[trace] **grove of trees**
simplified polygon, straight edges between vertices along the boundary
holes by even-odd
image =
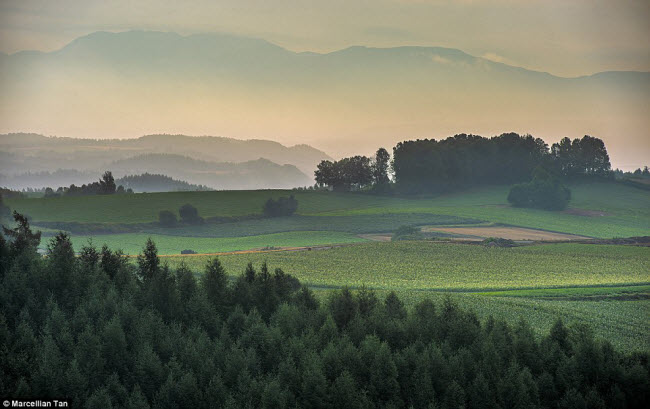
[[[609,175],[611,167],[608,154],[602,140],[589,136],[572,140],[565,138],[550,147],[541,139],[528,135],[521,136],[515,133],[507,133],[490,138],[475,135],[459,134],[439,141],[430,139],[400,142],[394,149],[392,164],[396,185],[402,192],[435,191],[443,191],[455,188],[479,184],[509,184],[530,181],[535,168],[542,166],[558,176],[570,179],[589,177],[604,177]]]
[[[101,195],[133,193],[132,189],[124,189],[123,185],[117,186],[111,171],[106,171],[98,181],[87,184],[83,184],[82,186],[77,186],[73,184],[68,187],[59,187],[56,191],[49,187],[46,188],[44,192],[45,197],[68,196]]]
[[[315,179],[318,186],[325,186],[337,191],[343,191],[358,190],[371,186],[379,190],[385,189],[389,182],[388,172],[390,163],[390,156],[385,148],[380,148],[377,152],[373,160],[365,156],[355,156],[342,159],[338,161],[321,161],[315,172]]]
[[[0,395],[13,399],[69,399],[72,407],[94,408],[437,408],[645,408],[650,398],[650,358],[647,353],[621,354],[606,341],[596,339],[587,325],[566,326],[560,320],[540,338],[524,320],[513,326],[496,319],[479,320],[474,313],[462,309],[450,299],[438,304],[426,299],[408,309],[394,292],[382,299],[369,289],[333,291],[327,299],[319,300],[311,291],[279,268],[248,265],[232,278],[216,257],[207,263],[200,279],[184,265],[173,271],[158,258],[155,244],[149,240],[134,264],[117,251],[88,245],[81,248],[77,258],[67,233],[60,233],[49,241],[46,259],[35,253],[41,236],[32,232],[26,219],[14,213],[16,226],[0,238]]]

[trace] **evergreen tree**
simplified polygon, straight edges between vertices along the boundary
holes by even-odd
[[[157,249],[155,244],[150,237],[147,241],[142,253],[138,255],[138,260],[137,258],[141,278],[146,282],[151,281],[159,275],[160,269],[160,261],[157,254]]]
[[[38,230],[35,234],[31,229],[27,217],[14,211],[13,217],[17,227],[10,229],[3,226],[3,231],[9,242],[9,250],[10,258],[14,259],[19,255],[24,254],[31,255],[35,254],[41,238],[41,232]]]
[[[207,263],[202,279],[202,285],[205,291],[208,300],[217,311],[224,314],[228,301],[227,296],[227,291],[228,279],[225,270],[217,257],[215,257]],[[254,271],[251,262],[247,268],[247,273],[249,267],[253,271],[252,275],[254,278]]]

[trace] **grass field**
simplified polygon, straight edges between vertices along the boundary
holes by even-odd
[[[270,197],[294,194],[299,202],[299,215],[313,217],[302,221],[334,226],[355,225],[358,232],[391,231],[397,223],[428,224],[423,215],[444,215],[602,238],[650,235],[650,192],[613,183],[595,183],[573,186],[570,209],[578,210],[578,214],[508,207],[506,200],[508,186],[484,187],[458,193],[426,198],[405,198],[372,196],[366,194],[299,191],[252,191],[178,192],[125,195],[48,198],[35,199],[31,198],[6,200],[11,207],[32,217],[33,221],[104,223],[144,223],[156,221],[160,210],[177,210],[183,203],[192,203],[203,217],[221,217],[259,214],[264,201]],[[278,232],[279,225],[268,229],[270,225],[260,221],[260,230],[257,234]],[[581,210],[601,212],[604,216],[587,216],[579,214]],[[255,230],[255,222],[232,227],[238,229]],[[288,223],[284,230],[306,230],[304,226],[291,227]],[[315,219],[315,217],[337,216],[338,219]],[[372,222],[373,217],[384,219]],[[307,230],[321,230],[314,226]]]
[[[189,249],[199,253],[206,253],[227,252],[268,247],[295,247],[308,245],[341,244],[362,242],[367,240],[348,233],[315,231],[302,231],[240,237],[218,238],[190,237],[179,237],[162,235],[133,233],[127,234],[115,234],[90,237],[84,236],[72,236],[73,246],[78,250],[91,239],[96,246],[100,247],[105,244],[114,249],[122,249],[125,254],[137,254],[141,252],[147,239],[151,237],[157,245],[160,255],[179,254],[182,250]],[[47,243],[42,243],[43,247]]]
[[[248,261],[258,264],[265,260],[273,267],[282,267],[286,272],[294,275],[304,282],[314,287],[368,286],[377,289],[397,290],[476,291],[562,287],[608,286],[639,284],[650,284],[650,248],[621,246],[570,244],[554,244],[513,248],[491,248],[475,245],[428,242],[372,242],[359,245],[312,251],[264,253],[240,255],[226,255],[220,257],[231,274],[238,274]],[[185,258],[166,258],[172,265],[182,260],[195,270],[201,270],[206,260],[199,257]]]
[[[315,251],[283,252],[226,255],[219,257],[230,275],[239,275],[249,260],[258,266],[266,260],[271,268],[279,267],[308,284],[324,298],[330,290],[347,286],[357,288],[363,285],[375,289],[381,296],[394,289],[409,305],[428,296],[438,301],[449,294],[465,307],[474,308],[483,319],[490,315],[505,318],[513,323],[522,318],[528,319],[539,333],[547,331],[558,316],[570,322],[587,322],[593,327],[597,335],[609,340],[620,349],[650,351],[650,299],[650,248],[564,243],[511,248],[490,248],[462,244],[423,242],[372,243]],[[168,257],[164,260],[174,267],[184,263],[195,271],[201,271],[209,257]]]

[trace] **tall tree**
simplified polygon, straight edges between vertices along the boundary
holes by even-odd
[[[202,285],[205,291],[208,301],[221,313],[225,312],[225,307],[227,303],[227,283],[228,281],[225,270],[222,265],[219,259],[215,257],[207,263],[202,279]]]
[[[390,163],[390,155],[387,150],[382,147],[378,149],[375,155],[374,161],[372,165],[373,181],[377,186],[382,186],[389,183],[388,170]]]
[[[3,226],[3,231],[9,242],[9,250],[12,258],[27,251],[35,252],[40,243],[41,235],[41,231],[32,232],[29,222],[26,216],[14,211],[13,216],[16,226],[12,230]]]
[[[100,194],[114,194],[116,191],[116,186],[114,178],[111,171],[106,171],[102,176],[99,182],[99,186]]]
[[[157,254],[157,247],[151,238],[148,238],[142,253],[138,255],[138,264],[141,278],[145,281],[149,281],[156,277],[160,270],[160,261]]]

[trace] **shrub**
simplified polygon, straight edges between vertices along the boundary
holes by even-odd
[[[183,223],[194,224],[199,224],[203,223],[203,218],[199,216],[198,211],[195,207],[190,204],[186,204],[180,207],[179,212],[180,218]]]
[[[181,254],[197,254],[197,252],[193,250],[189,249],[184,249],[186,250],[181,250]]]
[[[177,218],[175,214],[171,211],[167,210],[163,210],[159,212],[159,222],[161,226],[166,227],[170,227],[175,226],[177,222]]]
[[[571,197],[570,190],[543,168],[539,167],[534,171],[534,176],[531,182],[527,183],[513,185],[508,195],[507,199],[513,206],[518,207],[538,208],[548,210],[562,210],[566,208]]]
[[[264,216],[268,217],[291,216],[297,210],[298,206],[298,202],[292,194],[289,198],[285,197],[281,197],[276,200],[269,198],[265,203],[263,207],[263,212]]]

